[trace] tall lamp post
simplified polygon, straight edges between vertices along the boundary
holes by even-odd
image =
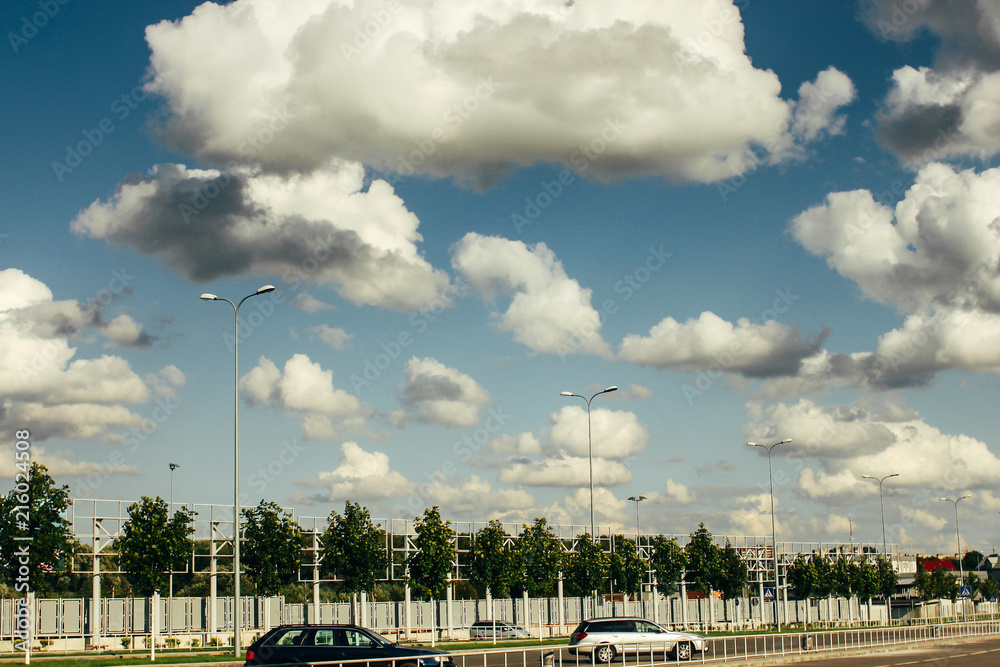
[[[238,659],[241,655],[240,632],[242,628],[242,618],[240,602],[240,544],[239,493],[238,404],[238,346],[239,336],[238,313],[241,306],[249,298],[274,291],[275,287],[271,285],[263,285],[254,293],[246,296],[236,304],[229,300],[209,293],[201,294],[200,299],[207,301],[224,301],[230,304],[234,310],[234,465],[234,534],[233,538],[234,570],[234,654]]]
[[[610,386],[594,394],[589,399],[584,396],[570,392],[561,392],[560,395],[564,397],[578,397],[583,399],[587,402],[588,425],[588,442],[589,462],[590,484],[590,518],[591,536],[596,542],[597,538],[595,531],[594,496],[593,455],[592,441],[591,420],[591,402],[596,396],[607,393],[617,391],[618,386]]]
[[[168,511],[168,522],[169,522],[173,508],[173,472],[181,465],[174,463],[169,463],[170,477],[170,503]],[[172,570],[169,575],[169,586],[168,597],[172,599],[172,583],[173,575]]]
[[[640,535],[639,510],[639,503],[647,499],[645,496],[640,495],[638,496],[631,496],[627,499],[636,503],[636,524],[637,538],[636,543],[638,548],[638,546]]]
[[[882,489],[882,483],[887,479],[898,476],[900,473],[895,473],[879,478],[868,475],[862,475],[862,479],[870,479],[878,482],[881,514],[883,541],[883,552],[884,556],[888,561],[888,558],[884,512],[884,507]]]
[[[780,634],[781,628],[781,622],[780,618],[778,600],[780,589],[778,556],[776,538],[773,485],[773,478],[771,460],[771,450],[776,446],[789,443],[792,439],[785,439],[770,445],[763,445],[751,441],[746,443],[746,446],[766,448],[768,457],[770,496],[770,503],[772,530],[772,541],[775,582],[774,608],[775,612],[776,629]]]
[[[971,497],[970,495],[965,495],[955,499],[941,497],[937,500],[942,501],[953,502],[955,508],[956,530],[956,536],[958,552],[957,552],[960,568],[960,579],[959,586],[965,585],[964,580],[964,567],[961,549],[958,504],[962,500]],[[962,609],[964,619],[965,611],[965,605],[963,600]]]

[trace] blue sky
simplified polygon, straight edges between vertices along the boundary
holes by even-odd
[[[715,534],[769,534],[767,460],[744,442],[793,440],[773,450],[779,539],[838,541],[881,541],[877,485],[860,477],[900,474],[885,484],[888,537],[908,551],[954,551],[953,507],[935,499],[971,494],[962,504],[962,545],[989,551],[996,540],[1000,462],[994,427],[1000,331],[999,220],[1000,12],[989,2],[818,3],[684,2],[302,2],[256,1],[226,4],[10,2],[3,9],[3,202],[0,218],[0,368],[5,388],[0,419],[7,431],[31,429],[33,454],[79,497],[122,499],[169,494],[172,461],[176,501],[225,504],[232,499],[233,316],[228,304],[198,301],[204,291],[237,301],[267,283],[278,291],[246,301],[239,353],[241,486],[247,505],[266,497],[309,517],[359,501],[379,517],[410,518],[435,504],[448,519],[589,524],[586,403],[558,395],[621,388],[593,400],[597,524],[621,530],[634,526],[633,495],[642,494],[643,530],[688,534],[703,520]],[[13,450],[6,445],[0,475],[14,477]]]

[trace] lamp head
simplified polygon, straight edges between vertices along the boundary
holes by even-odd
[[[953,501],[949,498],[939,497],[938,500],[941,501],[947,501],[951,502]]]
[[[603,393],[607,393],[617,391],[619,387],[615,386],[609,386],[603,390]]]
[[[169,467],[171,471],[172,471],[180,467],[180,465],[175,463],[169,463]]]
[[[875,479],[875,477],[868,475],[861,475],[862,479]]]
[[[261,287],[257,289],[256,294],[260,294],[274,291],[276,288],[272,285],[268,284]]]
[[[560,396],[567,397],[571,397],[576,395],[571,392],[565,391],[561,392],[560,391]]]
[[[204,293],[200,295],[200,299],[205,300],[216,300],[219,298],[215,295],[210,293]]]
[[[755,447],[758,446],[758,443],[752,441],[748,441],[744,444],[747,446]]]

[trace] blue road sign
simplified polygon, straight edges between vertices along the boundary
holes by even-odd
[[[764,587],[764,599],[769,601],[775,599],[775,588],[771,587]]]
[[[960,597],[965,598],[972,598],[972,590],[971,586],[960,586]]]

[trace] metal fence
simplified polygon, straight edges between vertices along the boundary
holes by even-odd
[[[741,598],[732,600],[664,598],[626,602],[577,598],[468,600],[391,602],[369,600],[355,606],[348,603],[289,603],[279,597],[266,599],[247,597],[243,600],[244,634],[249,638],[281,623],[358,623],[395,639],[466,639],[473,621],[492,618],[521,625],[535,637],[566,636],[581,620],[603,616],[639,616],[672,628],[741,632],[773,625],[774,604],[759,604],[757,598]],[[69,645],[71,640],[81,648],[91,644],[118,648],[122,638],[150,635],[151,599],[138,598],[103,598],[95,608],[90,599],[36,599],[33,616],[34,637]],[[965,613],[948,601],[911,609],[896,607],[890,622],[883,603],[862,604],[855,598],[779,602],[782,624],[828,628],[835,627],[882,626],[894,623],[935,623],[943,618],[968,619],[996,616],[1000,610],[997,603],[966,604]],[[209,644],[213,638],[225,643],[233,636],[233,598],[216,597],[214,613],[210,609],[212,598],[173,598],[159,598],[156,634],[162,638],[171,637],[180,645]],[[0,600],[0,642],[12,640],[15,632],[17,600],[5,599]]]

